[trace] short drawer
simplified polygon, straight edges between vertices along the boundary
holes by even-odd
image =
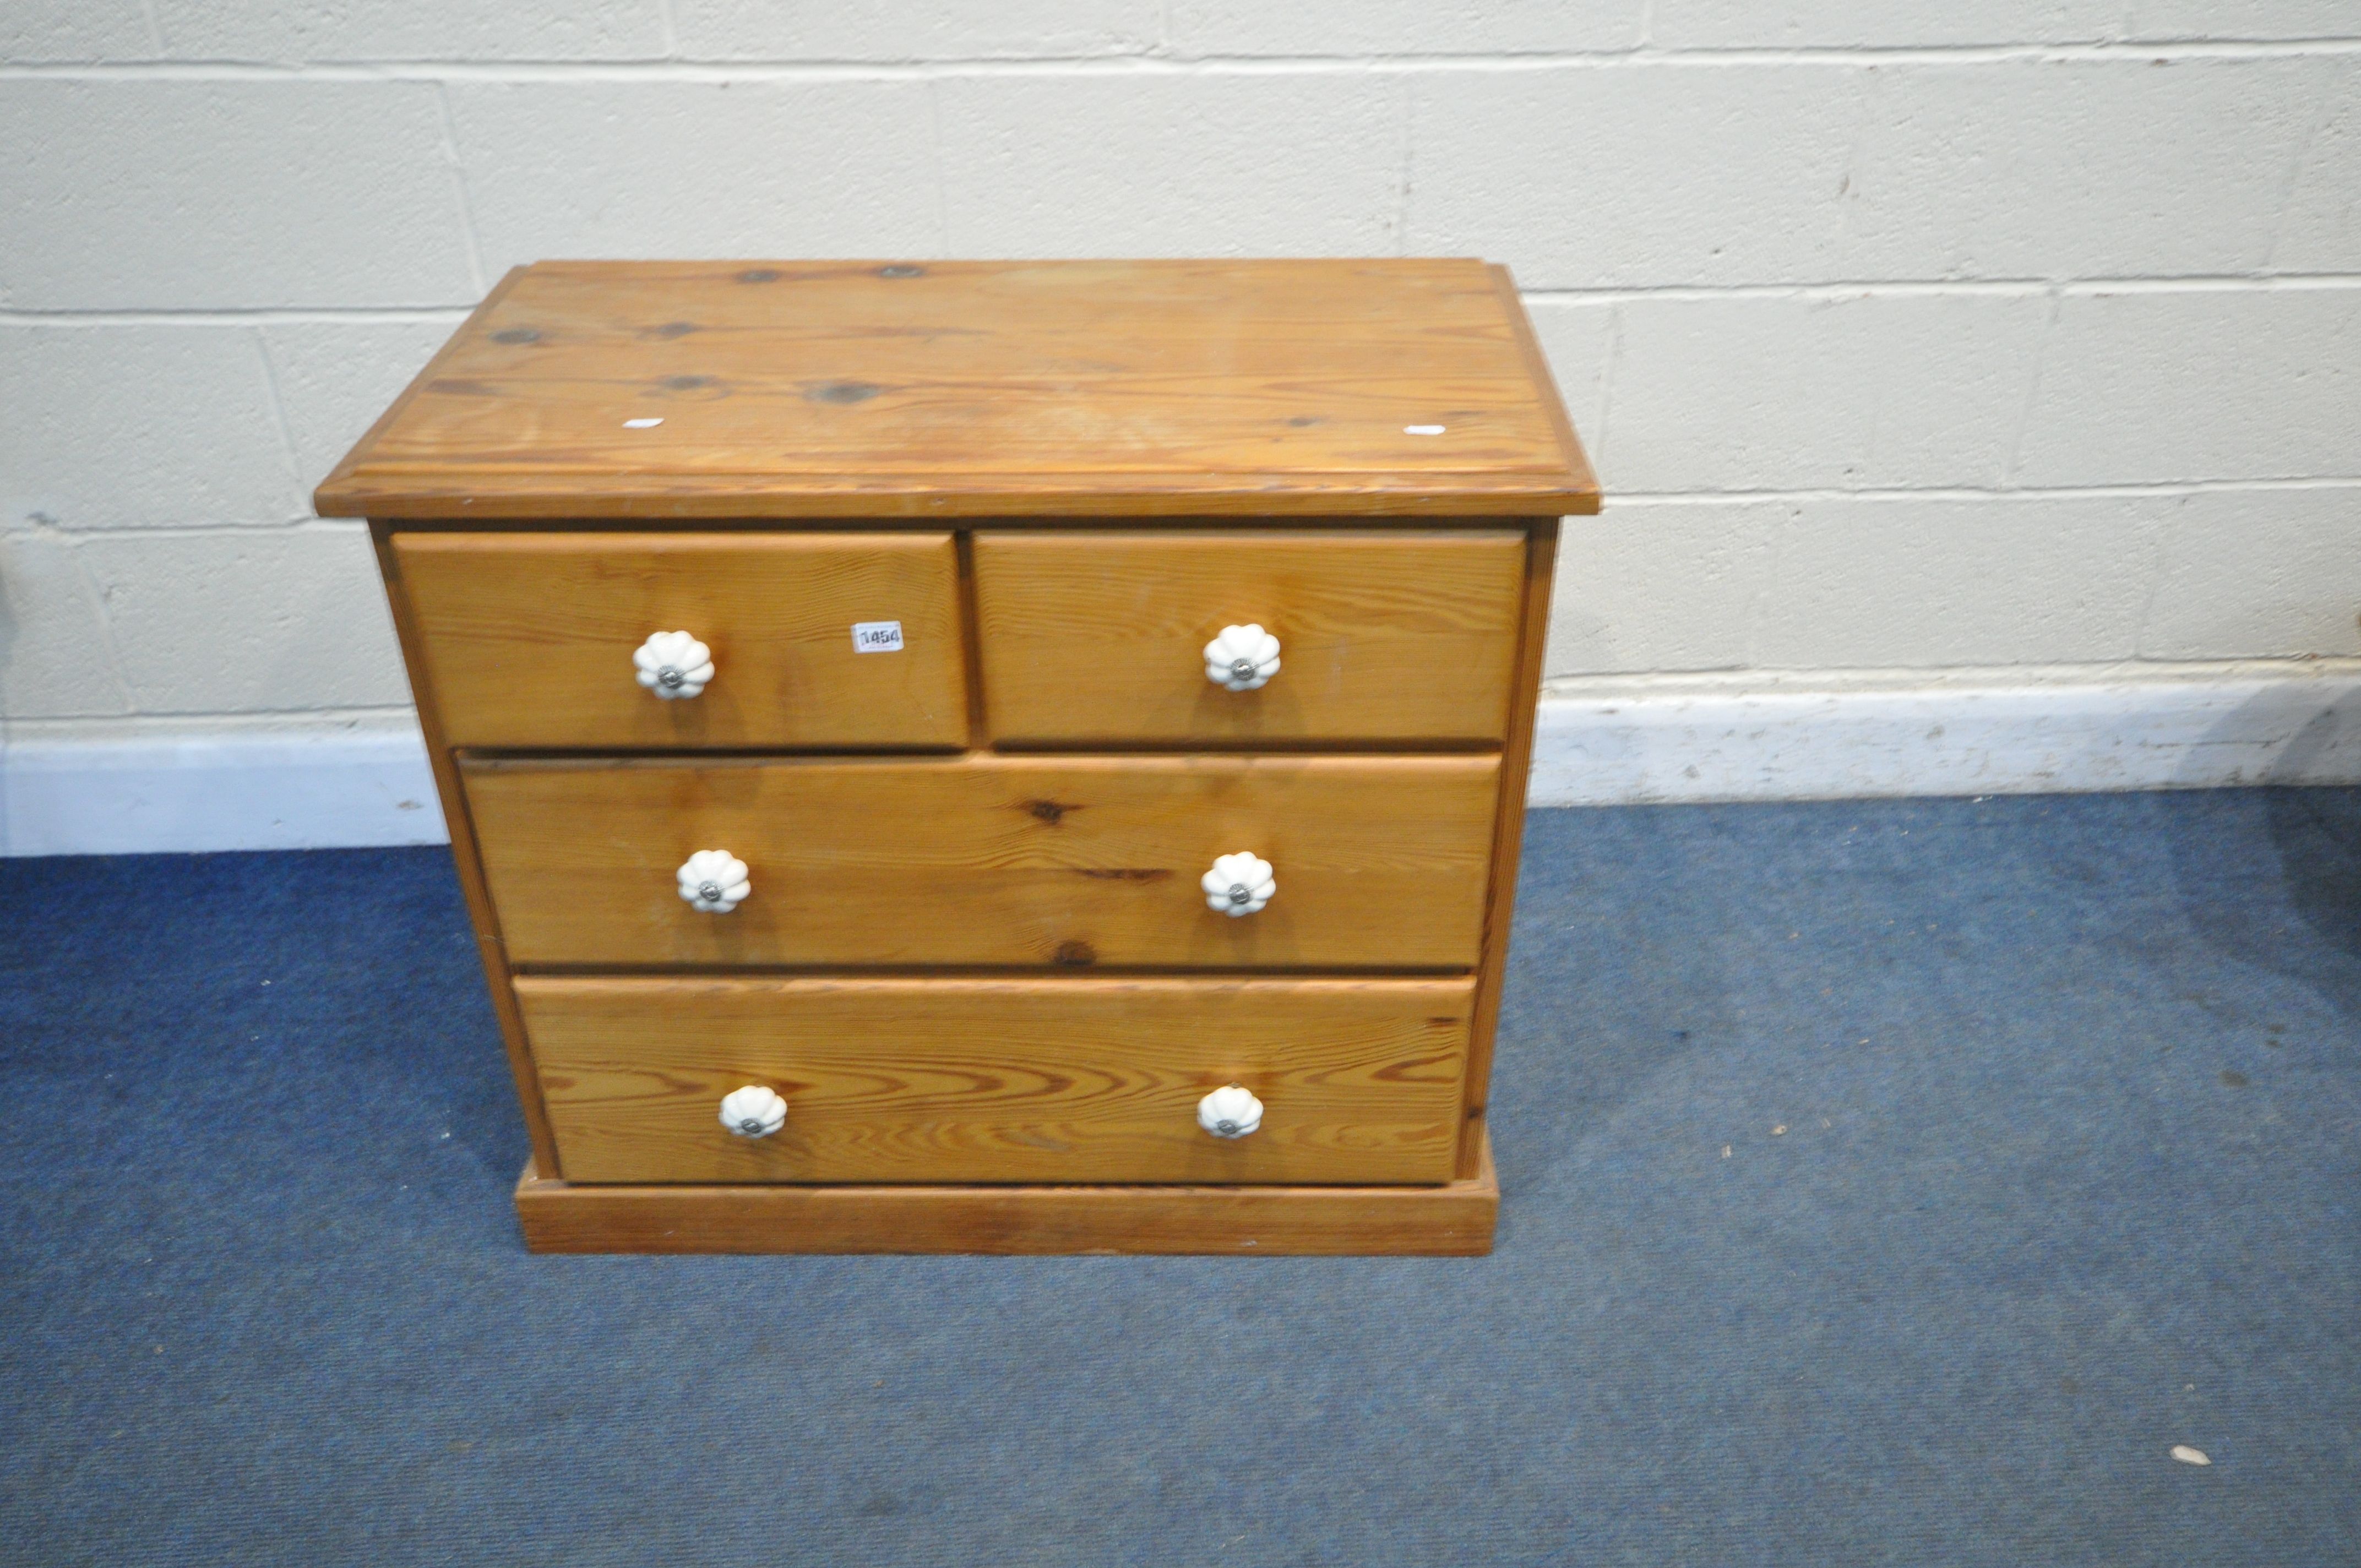
[[[1075,978],[1027,980],[675,980],[522,978],[515,983],[565,1179],[576,1182],[926,1182],[1440,1183],[1452,1177],[1474,987],[1468,979],[1203,981]],[[1235,1083],[1262,1102],[1260,1124],[1244,1137],[1215,1137],[1198,1124],[1201,1099]],[[785,1100],[785,1120],[768,1135],[741,1136],[721,1124],[720,1100],[752,1085]]]
[[[460,747],[551,749],[957,747],[966,742],[967,717],[955,548],[949,534],[469,532],[396,532],[390,550],[411,612],[412,630],[446,741]],[[633,656],[651,634],[686,630],[709,650],[712,675],[694,696],[662,696],[641,682]]]
[[[1486,531],[1444,533],[1368,530],[1252,533],[1175,530],[1154,533],[984,531],[974,535],[975,591],[988,723],[994,740],[1007,744],[1489,741],[1505,735],[1521,620],[1526,546],[1522,533]],[[1230,626],[1258,626],[1279,641],[1279,672],[1255,689],[1233,690],[1208,678],[1207,645]]]
[[[1026,965],[1467,967],[1477,961],[1499,767],[1493,756],[1025,758],[969,756],[939,760],[470,761],[462,768],[468,806],[508,957],[516,963],[773,965],[1022,964]],[[1277,892],[1262,908],[1236,917],[1214,911],[1201,883],[1217,857],[1242,852],[1269,863]],[[725,913],[705,913],[681,896],[680,869],[702,850],[723,850],[748,868],[749,893]]]

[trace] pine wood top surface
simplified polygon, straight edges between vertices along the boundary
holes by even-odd
[[[1465,259],[994,262],[546,262],[512,271],[316,492],[321,514],[387,519],[1099,517],[1538,516],[1598,510],[1598,487],[1564,412],[1505,270]]]

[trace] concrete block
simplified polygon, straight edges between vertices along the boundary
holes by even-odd
[[[2121,31],[2123,9],[2120,0],[1980,0],[1976,5],[1928,5],[1906,0],[1837,0],[1833,3],[1765,5],[1754,0],[1656,0],[1650,20],[1650,42],[1667,49],[1830,49],[1854,47],[1897,48],[1986,44],[2092,42],[2111,38]]]
[[[0,82],[0,221],[12,238],[0,247],[0,291],[10,307],[33,310],[406,305],[465,303],[474,293],[434,84],[406,82],[123,80],[78,81],[29,78]]]
[[[1525,305],[1570,417],[1594,458],[1605,415],[1607,381],[1615,323],[1614,306],[1604,302],[1575,301],[1528,301]]]
[[[14,720],[60,716],[118,715],[131,711],[130,695],[114,664],[98,593],[71,541],[46,532],[0,532],[0,717]]]
[[[2186,660],[2361,654],[2361,487],[2292,490],[2212,491],[2180,498],[2166,508],[2161,573],[2139,642],[2144,658]]]
[[[1600,516],[1563,520],[1545,671],[1551,678],[1608,674],[1727,669],[1749,664],[1758,601],[1790,509],[1785,502],[1710,502],[1619,506],[1611,496]]]
[[[1628,300],[1618,305],[1620,336],[1598,455],[1609,493],[1787,488],[1985,485],[1999,482],[2025,402],[2048,302],[2036,295],[1960,294]]]
[[[2361,18],[2348,0],[2134,0],[2125,35],[2138,40],[2182,41],[2355,38],[2361,36]]]
[[[1752,649],[1754,663],[1771,668],[1885,668],[2097,663],[2130,658],[2136,648],[2142,611],[2156,576],[2157,541],[2168,503],[2147,498],[1992,498],[1966,499],[1822,498],[1799,500],[1761,593]]]
[[[1348,5],[1274,5],[1249,0],[1175,0],[1170,8],[1170,48],[1186,56],[1298,56],[1420,55],[1603,51],[1629,49],[1640,42],[1644,6],[1636,0],[1362,0]]]
[[[955,254],[1036,256],[1394,254],[1401,192],[1402,109],[1398,82],[1358,75],[1252,73],[1176,76],[1041,77],[993,75],[947,79],[938,83],[949,250]]]
[[[235,61],[542,60],[647,59],[662,57],[666,44],[658,0],[582,0],[578,3],[471,4],[459,0],[152,0],[168,59]]]
[[[2330,63],[2318,124],[2300,160],[2270,258],[2273,269],[2283,272],[2345,273],[2361,271],[2361,61],[2347,56]]]
[[[1834,0],[1830,3],[1763,5],[1746,0],[1656,0],[1649,24],[1650,43],[1664,49],[1832,49],[1854,47],[1891,49],[1951,46],[2353,38],[2361,28],[2347,0],[2140,0],[2127,7],[2117,0],[1985,0],[1974,5],[1925,5],[1904,0]]]
[[[455,82],[447,89],[488,270],[549,258],[939,256],[941,248],[932,121],[925,85],[916,82]]]
[[[457,328],[462,318],[455,313],[448,321],[281,323],[262,327],[261,334],[293,446],[298,483],[309,493]]]
[[[243,327],[161,324],[73,325],[0,325],[0,530],[40,521],[74,531],[189,523],[280,523],[304,514],[254,332]]]
[[[153,58],[155,50],[143,7],[135,0],[11,0],[0,12],[0,61],[17,63],[54,63],[118,61]]]
[[[1411,185],[1402,247],[1410,254],[1474,254],[1510,263],[1525,289],[1722,285],[1829,279],[1842,230],[1848,160],[1861,121],[1868,72],[1842,64],[1752,63],[1564,68],[1504,73],[1441,68],[1412,79]]]
[[[2236,288],[2068,296],[2050,335],[2013,477],[2026,487],[2149,483],[2171,480],[2361,477],[2361,287],[2270,289]]]
[[[680,53],[690,60],[901,61],[1086,57],[1145,53],[1158,45],[1162,24],[1159,0],[1106,0],[1089,5],[1062,5],[1059,0],[1000,0],[991,5],[962,4],[961,0],[849,0],[831,5],[780,5],[763,0],[672,0]]]
[[[340,522],[278,530],[213,533],[115,535],[85,541],[82,548],[99,586],[123,672],[139,710],[146,713],[294,712],[317,708],[389,707],[409,702],[408,686],[365,526]]]
[[[1850,278],[2102,278],[2235,274],[2265,264],[2288,176],[2306,141],[2331,66],[2322,60],[2254,58],[2222,60],[2026,61],[1892,66],[1878,71],[1849,177],[1839,270]]]

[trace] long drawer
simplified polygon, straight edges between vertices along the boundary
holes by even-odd
[[[526,749],[954,748],[967,742],[967,710],[956,553],[950,534],[396,532],[390,543],[444,738],[454,746]],[[642,684],[636,654],[653,635],[685,632],[709,655],[710,677],[699,683]],[[652,649],[650,675],[663,673],[663,656]]]
[[[1504,735],[1522,609],[1525,539],[1518,532],[1381,531],[1241,532],[1181,531],[1156,532],[978,532],[972,549],[988,724],[995,740],[1011,745],[1189,742],[1235,745],[1498,740]],[[1208,645],[1231,627],[1259,627],[1277,660],[1276,673],[1240,673],[1239,690],[1208,677]]]
[[[1223,967],[1473,967],[1478,958],[1499,763],[1493,756],[1027,758],[969,756],[953,759],[470,761],[462,766],[467,804],[509,959],[522,965],[1002,965]],[[1277,892],[1259,909],[1238,917],[1211,909],[1202,882],[1216,858],[1240,852],[1268,862]],[[694,852],[722,850],[745,866],[748,893],[726,912],[709,912],[684,899],[680,872]]]
[[[579,1182],[930,1182],[1441,1183],[1452,1177],[1474,985],[1467,978],[1257,981],[1149,979],[918,980],[581,979],[524,976],[515,982],[566,1180]],[[1261,1101],[1261,1124],[1243,1137],[1214,1137],[1198,1124],[1201,1099],[1235,1083]],[[720,1100],[747,1086],[768,1090],[785,1101],[785,1120],[767,1136],[740,1136],[720,1122]]]

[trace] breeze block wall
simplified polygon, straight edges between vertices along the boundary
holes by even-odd
[[[2162,777],[2008,751],[2046,722],[2045,695],[2149,691],[2099,710],[2088,746],[2139,746],[2158,702],[2190,724],[2300,682],[2299,721],[2339,707],[2361,664],[2361,14],[2348,0],[1743,4],[1737,0],[1162,0],[754,4],[750,1],[13,0],[0,13],[0,765],[14,849],[99,847],[54,824],[99,773],[233,767],[249,741],[262,793],[300,757],[404,756],[408,696],[360,525],[312,519],[307,490],[505,268],[544,257],[1475,254],[1513,268],[1611,499],[1603,517],[1569,523],[1552,639],[1551,799],[2219,782],[2180,752]],[[1850,714],[1898,720],[1964,692],[2001,695],[2001,738],[1972,757],[1828,772]],[[433,835],[432,811],[395,780],[368,825],[238,829],[262,842]],[[1698,775],[1699,723],[1738,750]]]

